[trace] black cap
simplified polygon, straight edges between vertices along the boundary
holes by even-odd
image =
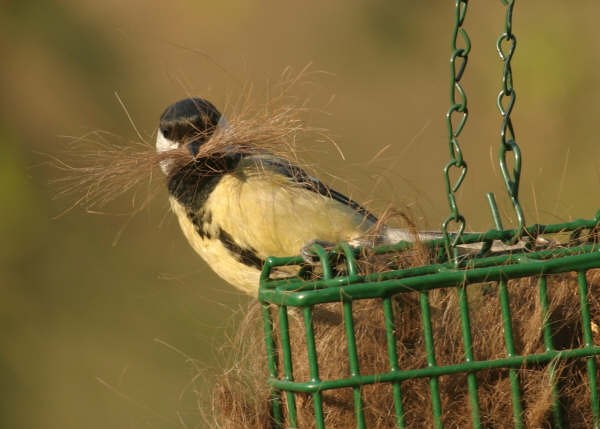
[[[212,134],[216,128],[220,118],[221,114],[211,102],[200,98],[185,98],[167,107],[161,116],[159,127],[164,137],[172,141],[181,142],[197,141],[199,143],[206,141]]]

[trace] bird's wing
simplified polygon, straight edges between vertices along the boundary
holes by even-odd
[[[206,209],[211,212],[213,221],[219,224],[221,229],[229,234],[240,248],[247,249],[260,258],[271,256],[288,256],[297,255],[303,246],[315,239],[330,242],[337,242],[341,240],[351,241],[363,236],[377,222],[377,218],[360,205],[347,197],[333,190],[298,167],[284,160],[269,155],[257,155],[250,157],[245,157],[232,172],[223,176],[207,200]]]
[[[319,194],[332,199],[351,208],[371,223],[375,224],[378,220],[377,217],[357,202],[338,192],[325,184],[299,167],[286,160],[270,155],[253,155],[246,158],[254,161],[259,165],[263,165],[291,179],[297,184],[305,189]]]

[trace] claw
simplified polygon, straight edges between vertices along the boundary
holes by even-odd
[[[335,244],[327,241],[317,239],[313,239],[303,246],[300,251],[300,255],[307,264],[312,265],[319,265],[320,261],[318,257],[312,252],[311,247],[316,244],[321,246],[325,248],[331,248],[335,246]]]

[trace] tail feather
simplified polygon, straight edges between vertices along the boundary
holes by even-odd
[[[381,243],[385,245],[390,245],[395,244],[401,241],[410,242],[421,241],[425,241],[444,238],[442,232],[428,231],[416,231],[397,228],[385,227],[381,237]]]
[[[386,227],[382,234],[380,243],[384,245],[390,245],[395,244],[401,241],[409,242],[435,240],[443,238],[443,233],[438,231],[414,231],[405,229]],[[499,240],[494,240],[491,248],[491,252],[501,252],[524,249],[526,243],[525,239],[513,244],[506,244]],[[481,251],[483,243],[469,243],[456,246],[465,253],[475,253]],[[546,247],[551,245],[552,241],[539,236],[535,241],[535,245],[539,247]]]

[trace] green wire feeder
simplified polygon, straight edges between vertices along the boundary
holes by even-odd
[[[272,389],[272,415],[275,427],[298,427],[295,393],[311,394],[316,427],[325,428],[322,392],[331,389],[351,388],[353,392],[356,428],[366,428],[361,387],[376,383],[390,383],[397,428],[406,426],[402,399],[403,381],[422,377],[429,380],[434,427],[442,428],[443,415],[438,378],[445,375],[466,377],[472,425],[475,429],[483,427],[478,399],[477,372],[490,369],[509,371],[514,428],[524,428],[521,387],[518,372],[524,366],[579,359],[586,360],[593,427],[600,428],[600,409],[595,355],[600,355],[600,347],[593,344],[586,271],[600,267],[600,244],[579,239],[584,235],[598,238],[600,210],[593,219],[550,225],[526,226],[518,197],[521,157],[510,116],[516,98],[510,64],[517,41],[512,31],[513,1],[501,0],[507,8],[505,27],[497,42],[497,48],[504,67],[502,86],[497,102],[502,118],[499,162],[508,194],[515,211],[518,227],[512,230],[503,230],[493,194],[487,195],[496,228],[482,234],[465,234],[466,219],[459,212],[455,196],[466,174],[467,168],[458,140],[468,115],[466,94],[460,83],[471,47],[468,35],[462,27],[467,11],[467,0],[456,0],[451,60],[450,108],[446,115],[449,134],[450,161],[443,170],[451,214],[442,223],[443,239],[420,244],[438,250],[436,264],[360,275],[357,265],[358,250],[343,242],[330,252],[315,244],[313,251],[319,257],[321,275],[307,280],[300,271],[297,277],[271,280],[270,275],[275,267],[303,264],[302,257],[268,258],[262,272],[259,297],[262,304],[269,373],[268,383]],[[474,360],[466,286],[484,287],[485,282],[497,282],[505,345],[506,357],[492,360]],[[313,307],[318,304],[342,302],[350,374],[345,378],[320,380],[313,322]],[[552,328],[548,320],[547,276],[569,272],[577,273],[579,308],[582,330],[582,346],[558,350],[554,349]],[[537,354],[516,355],[507,285],[509,279],[536,277],[542,316],[540,323],[545,351]],[[389,366],[387,373],[360,375],[352,309],[353,300],[380,299],[384,316]],[[456,289],[463,337],[455,340],[464,350],[464,363],[440,366],[436,362],[429,298],[430,290]],[[410,292],[418,294],[427,362],[427,367],[408,370],[399,367],[394,322],[393,296]],[[294,381],[288,318],[289,307],[298,307],[303,318],[310,379]],[[488,253],[494,239],[509,243],[524,239],[530,244],[540,235],[571,233],[569,245],[540,249],[531,245],[508,254]],[[551,377],[553,385],[552,423],[554,428],[565,427],[556,380]],[[459,257],[457,245],[482,242],[482,252],[471,258]],[[394,254],[410,248],[411,243],[399,243],[393,246],[375,248],[374,254]],[[458,179],[453,185],[448,174],[452,168],[459,168]],[[506,155],[513,153],[513,172],[506,167]],[[465,47],[457,48],[458,34],[462,39]],[[455,233],[447,232],[451,223],[456,224]],[[273,319],[273,306],[278,314],[278,324]],[[459,57],[462,61],[458,68],[455,63]],[[332,268],[332,260],[336,260],[336,270]],[[457,121],[455,114],[463,115]]]
[[[453,262],[359,276],[356,266],[355,252],[342,242],[334,251],[328,252],[316,245],[314,250],[320,259],[323,277],[315,280],[291,279],[269,279],[272,269],[281,266],[302,264],[302,257],[280,258],[268,258],[263,270],[259,298],[263,304],[263,315],[270,377],[268,383],[273,389],[273,418],[283,425],[281,391],[287,395],[287,422],[290,427],[297,427],[294,391],[312,394],[317,428],[325,428],[321,392],[330,389],[353,388],[358,428],[366,428],[362,409],[361,386],[376,383],[392,383],[397,427],[405,428],[402,404],[401,382],[413,378],[429,378],[435,427],[440,429],[442,414],[438,378],[443,375],[467,375],[473,427],[481,427],[477,394],[476,372],[493,368],[509,368],[515,428],[523,428],[520,386],[517,372],[523,365],[546,363],[556,360],[586,359],[591,394],[590,398],[595,428],[600,424],[595,355],[600,354],[600,347],[593,345],[587,290],[586,271],[600,266],[600,244],[589,244],[524,253],[516,253],[470,259],[457,268]],[[482,282],[498,281],[507,358],[493,360],[477,361],[473,360],[471,331],[466,291],[468,285],[483,286]],[[583,347],[558,350],[553,349],[551,328],[547,316],[548,301],[545,276],[573,271],[578,273],[580,309],[583,331]],[[546,352],[539,354],[516,356],[511,324],[507,280],[538,275],[539,298],[542,308],[542,323]],[[312,308],[317,304],[343,301],[343,313],[347,339],[350,376],[335,380],[320,380],[313,328]],[[389,364],[389,372],[362,376],[358,373],[359,366],[353,327],[352,301],[362,299],[380,299],[384,314]],[[430,290],[453,287],[458,293],[465,359],[464,363],[445,366],[436,366],[428,294]],[[418,291],[428,363],[428,367],[404,371],[398,367],[392,301],[393,295]],[[291,350],[287,319],[290,306],[300,308],[304,319],[310,374],[310,380],[296,381],[292,380]],[[534,227],[546,234],[595,228],[600,222],[600,213],[592,220],[579,220],[569,223]],[[485,234],[465,234],[461,241],[466,243],[513,237],[515,231],[492,231]],[[283,363],[283,375],[279,372],[270,305],[276,306],[279,317],[278,335]],[[330,263],[332,256],[342,253],[347,272],[334,277]],[[406,242],[393,246],[375,249],[376,253],[398,252],[407,247]],[[556,415],[554,427],[561,428],[560,407],[557,401],[552,409]],[[444,246],[444,240],[423,243],[428,246]]]

